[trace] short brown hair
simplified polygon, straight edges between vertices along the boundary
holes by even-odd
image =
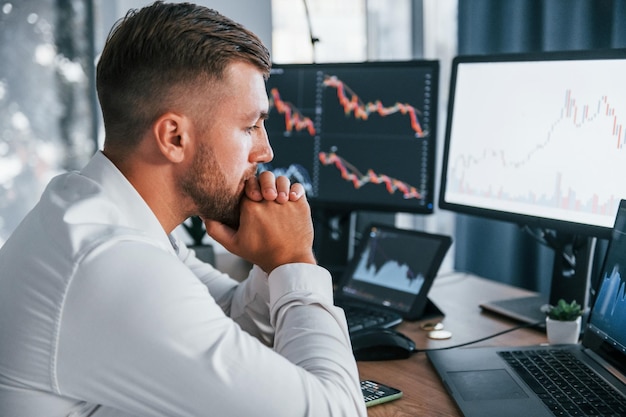
[[[271,66],[269,52],[257,36],[239,24],[211,9],[188,3],[169,4],[158,1],[139,10],[130,10],[111,30],[97,66],[97,91],[103,115],[107,142],[113,145],[122,145],[132,147],[152,124],[167,108],[167,100],[176,88],[190,89],[201,80],[206,82],[221,78],[226,67],[234,61],[244,61],[256,65],[267,80]]]

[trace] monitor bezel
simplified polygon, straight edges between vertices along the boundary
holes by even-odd
[[[596,50],[560,51],[525,53],[488,54],[478,55],[457,55],[452,62],[446,124],[443,148],[438,203],[439,209],[495,220],[504,221],[533,228],[558,231],[563,233],[607,239],[611,236],[612,227],[595,225],[535,216],[519,213],[473,206],[466,204],[446,201],[446,192],[450,145],[453,118],[454,112],[456,84],[458,69],[460,64],[484,63],[547,61],[590,60],[603,60],[626,59],[626,49],[604,49]]]
[[[397,213],[399,212],[428,215],[434,213],[437,202],[436,193],[438,176],[437,169],[438,131],[440,79],[440,61],[429,59],[411,59],[407,60],[391,61],[386,60],[376,61],[309,63],[272,63],[272,72],[282,69],[290,70],[313,69],[334,69],[385,68],[429,69],[432,75],[430,115],[430,127],[432,142],[427,161],[430,167],[431,177],[428,182],[426,191],[429,197],[423,205],[412,206],[395,204],[391,202],[383,202],[379,204],[374,202],[355,202],[335,201],[329,198],[309,197],[309,204],[313,210],[329,210],[333,212],[346,213],[357,211],[371,211]],[[272,136],[268,131],[270,144],[272,143]],[[271,72],[268,82],[272,76]]]
[[[429,301],[427,297],[440,268],[444,258],[452,244],[453,240],[451,236],[408,229],[399,228],[379,223],[372,223],[364,229],[364,237],[360,242],[355,254],[349,263],[337,287],[336,296],[348,302],[354,302],[371,305],[377,308],[384,307],[401,315],[404,319],[413,321],[422,318]],[[430,248],[431,252],[428,259],[422,259],[427,265],[425,269],[420,271],[424,280],[422,285],[417,293],[413,293],[389,287],[375,283],[367,282],[355,277],[355,273],[363,260],[363,254],[370,244],[372,239],[372,232],[381,233],[388,239],[412,239],[415,244],[419,243],[420,248]],[[366,288],[370,295],[376,295],[380,297],[384,294],[390,298],[384,305],[382,299],[372,300],[356,295],[351,294],[352,289]],[[402,303],[405,303],[410,300],[405,309],[398,306]],[[419,250],[414,254],[417,258]]]

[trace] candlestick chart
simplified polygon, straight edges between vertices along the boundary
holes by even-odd
[[[325,75],[323,83],[324,86],[336,89],[337,100],[343,109],[345,115],[353,115],[355,119],[367,121],[372,114],[384,117],[399,113],[399,114],[408,116],[410,126],[417,137],[422,137],[427,136],[428,132],[423,130],[421,124],[418,119],[418,114],[421,115],[421,112],[410,104],[397,102],[390,106],[385,106],[379,99],[364,103],[358,95],[348,86],[336,76],[330,75]]]
[[[451,196],[463,196],[474,201],[482,200],[491,207],[508,208],[513,202],[531,207],[569,212],[583,212],[590,219],[594,217],[606,217],[609,222],[623,193],[619,193],[626,165],[625,135],[623,122],[626,118],[626,103],[614,95],[603,94],[584,102],[578,99],[575,90],[569,88],[560,93],[561,100],[546,100],[546,105],[523,109],[524,113],[508,112],[505,105],[501,113],[489,115],[497,121],[492,123],[492,133],[477,132],[475,128],[467,128],[466,137],[478,137],[480,142],[449,149],[448,190]],[[466,118],[457,128],[468,127],[470,123],[481,123],[476,118],[471,121]],[[614,175],[606,175],[607,166],[612,168]]]
[[[370,169],[364,174],[357,168],[347,161],[333,152],[320,152],[319,157],[322,164],[326,166],[331,165],[337,169],[342,179],[352,184],[355,189],[359,189],[367,184],[383,185],[389,194],[393,194],[397,192],[401,193],[404,199],[418,198],[422,197],[417,188],[397,179],[384,174],[377,174],[374,170]]]
[[[265,124],[274,153],[274,159],[271,163],[273,173],[289,173],[293,180],[306,184],[308,199],[313,204],[349,207],[355,206],[412,212],[431,212],[433,208],[434,166],[438,64],[429,60],[403,63],[313,64],[276,65],[267,82],[270,116]]]
[[[299,109],[289,102],[283,101],[277,88],[272,88],[270,92],[270,108],[275,108],[277,112],[284,117],[285,131],[288,134],[295,131],[297,132],[306,131],[311,136],[315,136],[316,132],[313,120],[310,118],[302,115]]]

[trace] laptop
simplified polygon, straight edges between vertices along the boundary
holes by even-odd
[[[626,278],[620,274],[626,274],[626,200],[621,200],[596,291],[596,298],[584,330],[582,343],[569,345],[520,347],[516,348],[486,347],[433,351],[427,352],[427,356],[450,394],[465,417],[509,417],[576,416],[626,416]],[[600,396],[607,396],[608,404],[604,404]],[[562,360],[566,361],[564,367],[558,364]]]
[[[427,297],[429,291],[446,253],[453,241],[449,236],[399,228],[380,224],[373,224],[366,227],[359,245],[338,283],[335,293],[335,304],[345,309],[350,333],[374,327],[387,328],[395,326],[404,320],[415,320],[426,315],[438,315],[442,314]]]

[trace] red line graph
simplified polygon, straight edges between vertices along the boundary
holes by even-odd
[[[343,179],[352,183],[356,190],[368,183],[379,184],[384,184],[387,190],[390,194],[394,194],[397,190],[403,194],[404,199],[409,199],[414,198],[418,199],[423,198],[416,188],[399,180],[383,174],[378,174],[369,168],[365,176],[354,166],[333,152],[326,153],[320,151],[319,158],[323,165],[334,165],[340,172]]]
[[[615,113],[615,108],[611,106],[607,96],[602,96],[598,103],[596,112],[590,115],[589,106],[585,104],[582,109],[582,113],[581,117],[578,117],[579,109],[575,99],[572,97],[572,93],[570,89],[566,90],[565,105],[565,116],[571,119],[575,126],[580,127],[586,122],[595,120],[597,116],[602,115],[613,119],[613,124],[612,135],[617,138],[616,146],[620,150],[624,144],[624,133],[622,124],[618,123],[618,119]]]
[[[574,188],[570,185],[579,172],[586,169],[577,160],[566,155],[583,155],[591,161],[609,157],[608,151],[605,155],[592,154],[594,148],[606,153],[604,143],[610,143],[612,153],[624,150],[624,128],[609,97],[604,95],[588,104],[578,104],[573,91],[567,88],[564,92],[564,100],[544,139],[525,152],[517,154],[514,150],[485,148],[482,153],[472,154],[459,154],[455,158],[452,178],[456,178],[453,183],[456,192],[495,200],[517,202],[533,205],[602,215],[611,212],[619,201],[619,197],[612,193],[604,191],[596,192],[593,184],[610,182],[602,171],[590,170],[587,176],[589,185],[576,182]],[[540,165],[552,166],[545,162],[553,163],[558,160],[557,168],[540,180],[552,185],[549,189],[538,192],[529,181],[527,186],[509,181],[479,182],[475,185],[470,178],[478,178],[476,173],[488,166],[494,178],[532,178],[536,167]],[[579,134],[575,131],[588,126],[589,130]],[[573,127],[574,132],[570,129],[562,130],[562,126]],[[565,157],[561,154],[567,149]],[[613,184],[612,189],[619,187]]]
[[[418,119],[417,115],[420,111],[409,104],[397,102],[392,106],[386,108],[379,99],[373,102],[363,103],[356,93],[355,93],[342,81],[335,76],[331,76],[327,75],[323,81],[324,86],[336,88],[338,100],[343,108],[346,115],[352,113],[356,119],[367,120],[371,114],[375,113],[383,117],[398,113],[409,116],[411,127],[416,133],[416,137],[425,137],[429,132],[424,132]]]
[[[286,131],[291,132],[295,129],[297,131],[301,131],[306,129],[311,136],[315,136],[316,132],[313,121],[309,118],[302,115],[295,106],[281,99],[280,94],[277,88],[272,88],[270,91],[270,106],[275,107],[277,111],[285,117],[285,125]]]

